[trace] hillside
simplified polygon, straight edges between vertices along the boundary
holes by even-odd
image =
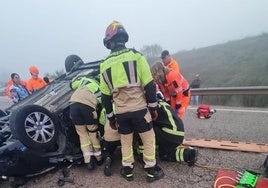
[[[189,51],[179,52],[173,55],[179,62],[183,75],[190,81],[193,79],[195,74],[199,73],[203,82],[202,86],[204,87],[247,86],[268,85],[268,34],[264,34],[254,37],[249,37],[241,40],[233,41],[223,44],[206,47]]]
[[[174,58],[179,61],[181,71],[190,83],[194,78],[195,74],[199,72],[202,83],[202,87],[219,87],[242,86],[268,86],[268,33],[258,36],[245,38],[241,40],[231,41],[226,43],[188,51],[179,52],[173,55]],[[244,106],[255,106],[268,107],[268,101],[267,96],[244,96],[239,98],[239,102],[235,102],[240,103]],[[233,101],[237,101],[237,98],[229,99],[223,97],[220,104],[233,104]],[[257,97],[257,101],[253,100]]]

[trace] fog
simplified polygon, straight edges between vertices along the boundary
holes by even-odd
[[[163,1],[149,0],[100,0],[96,1],[84,0],[1,0],[0,5],[0,62],[0,81],[7,81],[10,77],[11,72],[18,72],[25,81],[29,79],[28,67],[35,64],[40,70],[40,76],[44,76],[45,73],[52,73],[57,70],[64,70],[64,61],[67,56],[71,54],[77,54],[86,62],[105,58],[110,53],[103,45],[103,38],[106,27],[114,20],[120,21],[126,29],[129,35],[129,40],[127,47],[133,47],[139,50],[145,45],[150,45],[157,44],[173,53],[183,50],[189,50],[227,42],[233,40],[241,39],[248,36],[253,36],[268,32],[268,0],[167,0]]]

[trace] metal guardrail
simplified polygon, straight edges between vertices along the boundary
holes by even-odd
[[[202,88],[195,88],[191,89],[191,95],[230,95],[249,95],[253,94],[260,95],[267,95],[268,93],[268,86],[248,86],[246,87],[228,87]]]
[[[195,88],[191,89],[191,95],[248,95],[252,94],[261,95],[267,95],[268,93],[268,86],[248,86],[244,87],[222,87],[204,88]],[[5,91],[3,90],[4,91],[0,91],[0,96],[4,96],[5,95]]]

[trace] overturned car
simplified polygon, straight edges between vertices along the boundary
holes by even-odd
[[[71,81],[81,76],[86,76],[92,78],[97,78],[99,74],[99,67],[100,61],[84,63],[78,55],[71,55],[66,58],[65,63],[66,73],[53,81],[43,88],[37,91],[23,100],[0,112],[0,177],[4,178],[11,177],[29,177],[46,172],[54,168],[63,163],[83,162],[83,157],[80,148],[79,139],[71,120],[69,116],[69,99],[73,92],[70,86]]]

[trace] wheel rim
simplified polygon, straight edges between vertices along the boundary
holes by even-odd
[[[41,112],[33,112],[27,116],[24,124],[27,135],[34,141],[40,143],[46,143],[48,142],[54,137],[55,133],[55,126],[51,118],[47,115]]]

